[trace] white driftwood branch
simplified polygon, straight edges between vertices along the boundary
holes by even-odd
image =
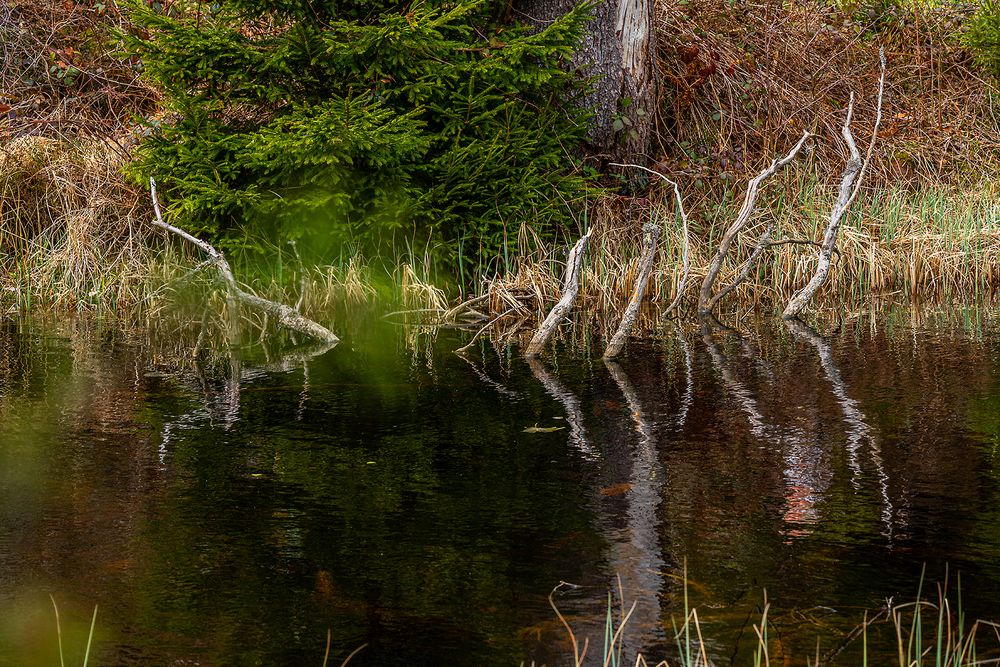
[[[730,289],[712,297],[712,289],[733,242],[749,221],[754,210],[761,183],[793,160],[802,148],[810,135],[806,130],[799,141],[785,157],[772,160],[770,166],[760,172],[756,177],[749,181],[743,204],[736,218],[723,235],[718,249],[703,280],[698,301],[698,311],[702,314],[710,313],[715,305]]]
[[[872,159],[875,147],[877,137],[882,117],[884,90],[886,76],[887,64],[884,47],[880,47],[879,54],[881,71],[877,101],[876,117],[872,135],[869,144],[861,171],[858,176],[855,186],[850,198],[847,203],[848,208],[856,198],[860,190],[865,175]]]
[[[561,298],[551,310],[531,340],[525,353],[525,357],[530,358],[538,356],[544,348],[548,340],[561,321],[570,311],[578,293],[580,284],[580,275],[582,268],[584,256],[591,234],[591,229],[579,239],[570,251],[567,259]]]
[[[645,235],[643,252],[640,259],[639,270],[631,296],[618,328],[607,347],[603,355],[603,359],[612,359],[620,353],[624,346],[627,337],[631,332],[638,316],[645,293],[657,251],[658,240],[661,232],[660,226],[654,223],[648,223],[644,227]]]
[[[683,272],[675,297],[662,314],[664,320],[677,307],[683,297],[690,271],[689,238],[689,226],[687,214],[684,208],[682,196],[678,184],[660,172],[641,165],[628,163],[611,163],[610,166],[627,167],[641,170],[654,175],[672,186],[682,224],[683,242],[682,260]]]
[[[702,315],[709,314],[716,303],[720,301],[747,280],[755,264],[765,249],[773,245],[770,239],[771,230],[770,228],[761,235],[750,256],[737,276],[725,287],[716,294],[710,298],[704,310],[700,310]]]
[[[853,112],[854,95],[852,92],[842,134],[851,156],[845,167],[837,197],[830,218],[819,253],[816,270],[807,285],[792,296],[782,314],[782,318],[786,320],[796,318],[808,304],[816,293],[827,281],[831,266],[832,255],[834,251],[840,226],[851,204],[858,194],[861,184],[861,177],[866,171],[872,157],[881,119],[886,67],[884,49],[880,49],[881,73],[878,92],[876,120],[868,150],[864,162],[861,158],[850,129]]]
[[[229,298],[234,299],[247,306],[255,308],[276,319],[284,327],[303,333],[326,343],[335,344],[339,342],[339,338],[326,328],[307,318],[291,307],[256,296],[241,289],[235,279],[230,266],[222,254],[210,244],[177,227],[164,222],[161,213],[156,190],[155,180],[150,177],[150,190],[156,219],[152,224],[179,236],[202,250],[216,267],[220,277],[227,287]]]

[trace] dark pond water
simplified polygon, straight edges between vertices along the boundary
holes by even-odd
[[[322,665],[329,630],[331,665],[366,643],[351,665],[470,665],[567,664],[572,651],[547,596],[560,581],[575,583],[554,596],[562,614],[600,650],[609,591],[636,606],[624,633],[626,651],[660,659],[675,656],[673,624],[684,622],[684,565],[712,664],[749,664],[766,588],[775,663],[796,664],[837,649],[863,616],[890,596],[912,600],[925,564],[928,586],[961,572],[963,604],[969,616],[1000,617],[1000,318],[973,310],[947,314],[862,316],[821,333],[762,321],[740,337],[722,330],[668,329],[644,344],[633,344],[619,364],[604,364],[585,338],[531,365],[518,357],[516,348],[483,343],[463,359],[452,353],[469,335],[421,332],[374,321],[339,346],[320,355],[267,359],[259,349],[180,371],[149,341],[83,322],[0,324],[0,665],[59,664],[50,593],[58,601],[68,664],[79,664],[93,606],[99,605],[93,665]],[[872,628],[872,652],[893,650],[889,631]],[[857,640],[837,656],[834,664],[859,664]]]

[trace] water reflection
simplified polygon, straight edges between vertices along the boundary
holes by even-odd
[[[686,560],[708,650],[714,663],[749,664],[752,629],[766,587],[785,664],[801,664],[816,651],[816,635],[847,633],[887,595],[912,596],[923,562],[934,579],[947,563],[961,572],[968,616],[995,615],[993,591],[1000,588],[1000,379],[1000,336],[987,317],[961,322],[913,321],[908,317],[856,320],[824,337],[798,323],[759,325],[752,336],[707,326],[666,332],[661,340],[634,344],[621,363],[591,360],[584,351],[557,349],[556,360],[521,362],[505,341],[459,358],[455,333],[404,330],[377,323],[335,349],[260,350],[252,347],[171,367],[153,341],[80,322],[0,326],[0,609],[0,664],[53,664],[48,592],[58,595],[70,634],[86,626],[93,603],[101,604],[99,664],[311,664],[321,662],[328,628],[333,634],[334,659],[367,642],[352,664],[565,664],[570,653],[564,631],[548,607],[547,595],[560,580],[581,585],[556,597],[572,626],[591,640],[590,659],[600,665],[608,591],[615,611],[636,604],[624,637],[625,659],[671,657],[674,621],[683,622],[683,588],[678,580]],[[893,639],[872,629],[870,651],[891,651]],[[837,659],[852,665],[851,645]]]
[[[717,371],[722,378],[730,393],[737,401],[747,419],[752,433],[757,437],[762,439],[766,438],[768,429],[753,392],[739,379],[733,371],[728,360],[715,339],[712,323],[708,318],[702,318],[700,322],[702,340],[708,352]]]
[[[589,460],[597,460],[598,456],[594,448],[589,441],[584,424],[583,412],[580,400],[557,380],[545,367],[544,363],[536,357],[531,357],[527,361],[532,373],[548,394],[562,405],[565,411],[565,419],[569,429],[569,442]]]
[[[159,462],[163,466],[174,439],[179,431],[188,431],[199,428],[204,422],[229,432],[239,419],[241,410],[241,392],[244,385],[279,374],[293,373],[301,370],[302,378],[294,419],[298,421],[303,420],[310,393],[309,361],[330,351],[336,344],[324,343],[312,343],[281,351],[277,359],[267,358],[260,363],[246,364],[238,348],[232,346],[222,359],[224,363],[216,365],[209,374],[197,366],[185,372],[176,372],[173,377],[200,393],[201,399],[188,411],[164,422],[158,449]],[[160,375],[152,372],[150,376]]]
[[[886,536],[891,539],[893,530],[893,507],[888,491],[888,479],[882,461],[881,454],[876,435],[859,406],[858,402],[850,397],[845,383],[827,341],[813,329],[799,320],[785,320],[785,324],[795,337],[809,343],[817,352],[823,371],[833,393],[843,413],[844,420],[848,426],[848,441],[847,448],[852,476],[852,484],[856,489],[860,489],[860,478],[862,473],[859,456],[862,447],[867,445],[871,459],[877,473],[880,493],[883,505],[881,514]],[[829,477],[829,473],[822,476]]]
[[[611,533],[617,538],[610,548],[609,560],[620,578],[618,582],[623,605],[632,600],[635,607],[623,634],[623,643],[626,662],[632,663],[647,645],[662,645],[665,638],[660,600],[662,579],[665,564],[659,541],[659,509],[665,477],[658,455],[653,425],[643,411],[637,392],[622,367],[615,361],[605,360],[606,367],[625,398],[638,437],[634,447],[631,464],[630,487],[626,493],[627,519],[624,531]]]
[[[533,374],[549,395],[564,407],[570,442],[589,460],[606,469],[618,470],[619,479],[629,480],[590,490],[591,497],[596,498],[598,528],[610,541],[606,556],[613,576],[604,589],[599,589],[585,602],[593,608],[609,590],[616,599],[609,610],[614,619],[612,633],[618,628],[621,617],[629,618],[621,633],[620,648],[626,662],[631,663],[648,646],[663,645],[665,637],[660,599],[664,563],[658,538],[659,528],[658,508],[661,501],[664,476],[656,449],[654,427],[643,411],[638,395],[622,366],[612,360],[604,360],[604,365],[623,396],[638,439],[631,443],[607,441],[598,450],[589,440],[584,425],[580,400],[554,377],[538,358],[529,358],[527,362]],[[607,630],[597,619],[577,621],[573,631],[590,640],[587,664],[605,665],[610,657],[604,653],[609,644],[598,641]],[[574,609],[586,608],[577,600]],[[624,502],[624,512],[619,511]]]

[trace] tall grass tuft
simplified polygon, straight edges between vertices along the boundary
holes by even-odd
[[[137,303],[145,290],[151,262],[155,254],[152,230],[145,225],[148,207],[142,196],[125,182],[119,171],[124,159],[119,152],[100,142],[71,142],[28,136],[10,141],[0,149],[0,284],[7,297],[21,307],[40,302],[67,308],[121,308]]]
[[[888,599],[886,606],[872,616],[865,610],[862,622],[833,652],[824,657],[819,654],[820,637],[815,659],[807,658],[808,667],[830,664],[848,644],[860,640],[859,667],[866,667],[870,664],[886,665],[893,662],[899,667],[975,667],[999,662],[996,658],[985,659],[982,652],[986,630],[991,640],[990,654],[995,655],[1000,647],[1000,624],[977,619],[970,627],[961,603],[961,583],[958,577],[955,602],[950,598],[947,572],[945,581],[937,586],[936,601],[923,598],[924,577],[922,574],[915,601],[897,604]],[[734,656],[712,656],[707,649],[697,610],[691,607],[688,596],[688,582],[686,566],[683,577],[683,621],[680,625],[671,617],[677,658],[659,660],[655,667],[710,667]],[[618,667],[625,665],[648,667],[654,663],[643,654],[626,655],[621,641],[631,614],[624,613],[625,603],[622,596],[620,620],[614,621],[614,605],[609,592],[605,617],[603,667]],[[771,606],[765,593],[758,622],[752,626],[757,640],[753,650],[753,667],[770,667],[772,662],[770,628],[773,624],[769,617]],[[895,640],[896,655],[887,662],[892,650],[877,656],[870,655],[869,630],[877,623],[887,627]],[[550,594],[550,603],[570,637],[574,652],[573,665],[583,665],[589,643],[588,637],[580,639],[555,605]],[[553,590],[553,594],[567,583],[562,583]],[[837,664],[848,664],[841,659]]]
[[[873,298],[933,302],[951,300],[975,302],[990,298],[1000,286],[1000,208],[993,185],[986,184],[966,191],[937,187],[913,192],[901,189],[872,189],[865,191],[844,223],[830,280],[818,295],[817,306],[868,305]],[[720,304],[720,309],[778,310],[811,276],[818,252],[812,243],[821,240],[824,221],[834,198],[833,188],[806,167],[790,173],[763,193],[759,210],[733,248],[717,284],[721,287],[740,271],[762,233],[770,227],[772,241],[787,241],[766,250],[746,281]],[[591,217],[593,232],[579,298],[583,308],[599,313],[619,314],[628,300],[641,252],[641,225],[651,220],[663,226],[659,254],[647,293],[649,302],[662,307],[675,296],[682,276],[683,241],[670,198],[661,195],[640,208],[609,199],[597,205]],[[488,291],[514,294],[533,302],[535,310],[542,314],[557,296],[564,255],[563,248],[534,249],[513,261],[514,270],[487,283]],[[723,230],[735,213],[734,196],[725,195],[714,205],[703,201],[690,209],[692,232],[690,242],[691,277],[686,288],[685,303],[691,305]],[[504,303],[491,300],[493,312],[506,310]]]

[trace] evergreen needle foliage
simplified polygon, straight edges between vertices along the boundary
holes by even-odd
[[[131,169],[136,178],[155,177],[167,196],[174,219],[230,248],[258,249],[294,239],[316,259],[345,247],[371,250],[429,245],[452,258],[461,246],[475,260],[496,254],[507,240],[504,229],[527,221],[544,235],[551,235],[567,224],[587,182],[572,169],[569,153],[581,143],[589,113],[576,104],[585,85],[566,64],[585,28],[592,6],[584,4],[542,30],[496,20],[505,8],[494,0],[420,0],[410,3],[387,0],[228,0],[165,4],[129,0],[134,28],[122,36],[128,52],[142,60],[147,78],[165,92],[169,113],[154,126]]]
[[[975,55],[980,64],[988,71],[995,76],[1000,76],[1000,3],[995,0],[982,0],[974,16],[969,20],[963,36],[965,43]]]

